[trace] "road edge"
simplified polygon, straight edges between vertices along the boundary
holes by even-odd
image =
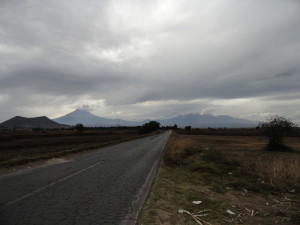
[[[119,224],[122,225],[138,225],[140,221],[141,213],[143,210],[146,202],[149,197],[151,189],[152,189],[154,182],[155,184],[156,177],[158,170],[163,158],[164,153],[170,137],[172,134],[172,130],[161,152],[160,156],[155,162],[151,168],[151,169],[147,177],[146,176],[146,181],[141,188],[140,187],[139,194],[136,196],[140,197],[132,204],[135,206],[136,210],[134,210]]]

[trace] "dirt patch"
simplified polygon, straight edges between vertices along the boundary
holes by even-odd
[[[45,162],[46,165],[49,165],[61,163],[71,162],[75,160],[68,158],[52,158],[54,159],[50,159]]]

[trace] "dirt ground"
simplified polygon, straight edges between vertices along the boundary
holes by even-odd
[[[195,224],[226,224],[269,225],[278,224],[285,225],[300,224],[300,137],[286,138],[286,144],[296,150],[292,153],[280,152],[267,152],[263,150],[267,140],[263,137],[231,136],[183,135],[173,134],[168,144],[152,190],[140,218],[139,224],[148,225],[173,225],[178,224],[182,225]],[[178,213],[180,209],[186,210],[194,215],[199,215],[200,222],[196,222],[194,218],[186,213]],[[193,204],[192,201],[201,201],[201,204]]]

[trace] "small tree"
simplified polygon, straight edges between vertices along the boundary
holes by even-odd
[[[84,125],[80,123],[79,123],[74,126],[76,127],[74,127],[77,132],[82,133],[84,130]]]
[[[139,133],[142,134],[150,133],[160,128],[160,123],[156,121],[151,121],[147,123],[146,123],[142,126],[139,128]]]
[[[291,150],[290,148],[284,145],[283,139],[286,135],[294,133],[296,130],[296,124],[294,123],[289,119],[276,115],[268,118],[266,122],[259,122],[258,126],[261,128],[264,134],[268,139],[268,143],[266,147],[266,150],[271,151],[284,151]]]
[[[192,127],[190,126],[185,126],[185,130],[187,131],[191,131]]]

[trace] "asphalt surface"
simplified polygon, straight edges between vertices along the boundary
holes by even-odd
[[[141,209],[154,177],[162,151],[169,137],[170,131],[162,134],[132,141],[101,149],[72,158],[66,162],[49,165],[15,173],[0,176],[0,225],[62,225],[66,224],[95,225],[119,225],[135,224],[139,210]]]

